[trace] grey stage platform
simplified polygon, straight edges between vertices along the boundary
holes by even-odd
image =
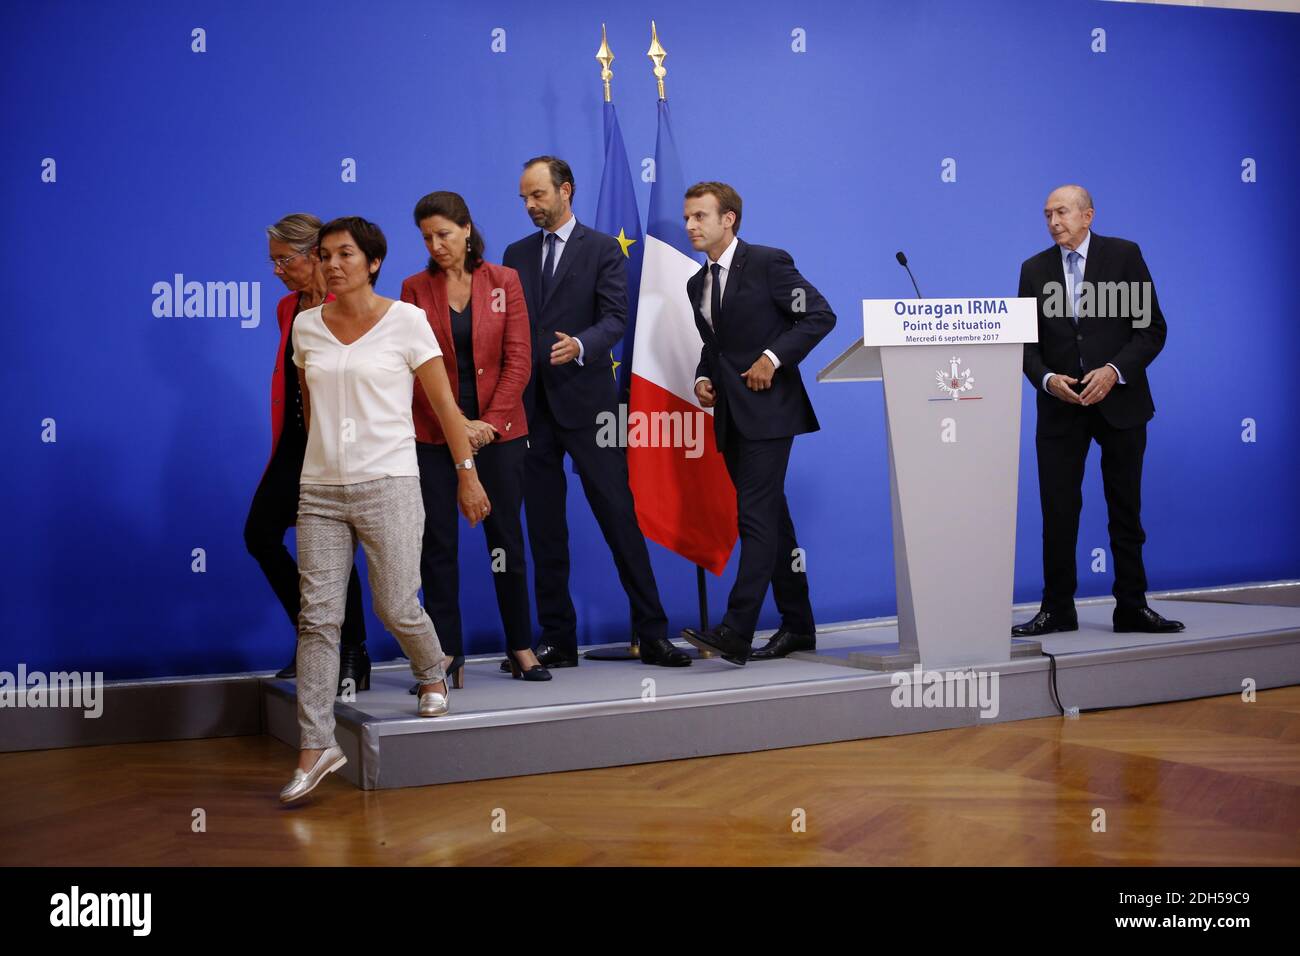
[[[919,708],[893,706],[895,683],[889,674],[852,667],[857,654],[874,654],[898,643],[895,623],[882,621],[832,626],[818,632],[818,654],[737,667],[719,659],[695,660],[690,668],[668,669],[627,662],[583,662],[579,668],[555,670],[551,683],[518,682],[498,670],[499,657],[468,662],[464,689],[451,692],[451,714],[434,720],[415,717],[409,669],[395,665],[374,669],[371,690],[357,695],[356,704],[337,704],[337,736],[350,761],[342,774],[362,789],[380,789],[668,760],[920,732],[1059,714],[1050,690],[1048,656],[1034,656],[997,665],[998,715],[983,719],[975,707]],[[1154,600],[1152,606],[1167,617],[1184,620],[1188,629],[1176,635],[1114,634],[1110,628],[1111,602],[1084,602],[1079,605],[1080,631],[1045,637],[1042,650],[1056,658],[1061,704],[1085,710],[1236,693],[1249,677],[1259,689],[1300,683],[1300,607]],[[265,730],[296,748],[298,739],[294,681],[262,680]]]

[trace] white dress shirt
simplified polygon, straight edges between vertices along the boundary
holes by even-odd
[[[554,257],[552,267],[552,276],[558,273],[559,263],[577,223],[576,217],[571,215],[563,225],[552,231],[557,238],[554,249]],[[580,339],[574,338],[579,347],[579,355],[575,360],[579,366],[583,365],[585,350]],[[546,249],[545,236],[550,233],[544,231],[540,266],[544,269],[546,257]]]
[[[293,362],[304,370],[310,402],[310,426],[301,479],[303,484],[348,485],[386,477],[419,476],[412,412],[414,371],[426,362],[442,354],[424,310],[403,301],[394,301],[382,318],[359,339],[344,346],[323,322],[321,306],[302,312],[292,324]]]
[[[724,295],[732,264],[738,245],[738,237],[733,237],[732,241],[716,261],[720,268],[719,275],[719,294],[720,302]],[[712,288],[713,279],[712,272],[713,261],[709,261],[706,267],[700,309],[703,317],[708,325],[713,329],[713,318],[711,312]],[[779,368],[781,361],[772,350],[768,349],[762,353],[769,357],[774,367]],[[700,376],[696,382],[709,380],[707,376]]]
[[[1074,307],[1074,281],[1068,258],[1070,251],[1061,245],[1060,249],[1065,277],[1067,300],[1070,304],[1072,315]],[[1083,240],[1074,251],[1080,256],[1079,267],[1079,275],[1085,275],[1086,265],[1091,235],[1089,229]],[[1042,389],[1046,391],[1050,379],[1054,372],[1047,372],[1043,378],[1041,385]],[[1113,363],[1106,363],[1117,372],[1118,384],[1126,384],[1121,372]]]

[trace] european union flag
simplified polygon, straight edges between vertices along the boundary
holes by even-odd
[[[626,259],[627,283],[629,298],[626,331],[617,360],[616,374],[619,385],[619,400],[626,403],[630,388],[638,293],[642,268],[643,238],[635,194],[625,146],[613,103],[605,102],[604,107],[604,164],[595,219],[595,229],[618,238]]]

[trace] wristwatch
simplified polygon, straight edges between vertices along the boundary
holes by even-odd
[[[473,458],[468,458],[463,461],[455,463],[455,469],[468,471],[473,470],[474,467]]]

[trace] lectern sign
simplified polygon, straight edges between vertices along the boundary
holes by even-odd
[[[1005,298],[919,299],[871,299],[863,301],[864,343],[867,347],[914,345],[982,345],[1033,342],[1037,340],[1037,315],[1035,298]]]

